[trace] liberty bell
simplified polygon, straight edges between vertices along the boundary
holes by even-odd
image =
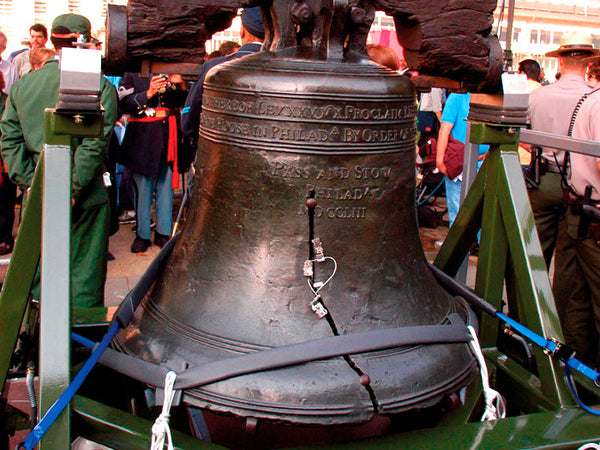
[[[432,276],[421,246],[415,211],[416,90],[410,80],[367,60],[366,37],[375,13],[371,5],[350,6],[345,0],[298,2],[274,2],[262,11],[267,30],[263,51],[219,65],[205,79],[194,190],[187,221],[163,273],[142,302],[131,324],[117,336],[116,347],[121,351],[152,362],[180,369],[246,354],[327,337],[379,330],[448,324],[455,315],[467,323],[470,312],[442,289]],[[183,391],[182,402],[212,417],[258,423],[271,423],[312,429],[359,426],[377,419],[437,408],[470,382],[476,372],[476,361],[465,342],[413,345],[349,355],[239,376]]]

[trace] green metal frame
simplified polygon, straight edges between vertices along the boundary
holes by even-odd
[[[93,431],[85,435],[87,439],[116,449],[146,450],[150,447],[152,422],[140,417],[132,415],[82,396],[75,396],[72,402],[73,413],[78,422],[85,424],[85,428]],[[198,440],[187,434],[171,429],[174,447],[178,449],[222,449],[222,447],[212,443]]]
[[[434,263],[438,267],[450,275],[454,275],[481,227],[480,249],[476,275],[475,292],[499,310],[507,309],[512,317],[538,334],[563,340],[562,332],[556,312],[552,291],[518,157],[519,128],[475,122],[471,124],[471,142],[478,144],[490,144],[490,150],[480,170]],[[498,329],[497,320],[484,315],[481,326],[480,340],[488,361],[503,375],[511,379],[513,388],[526,395],[515,395],[514,401],[524,410],[530,412],[568,407],[575,404],[559,363],[536,347],[532,349],[537,366],[537,377],[497,351]],[[506,285],[507,305],[503,304],[502,296]]]
[[[28,303],[30,291],[38,268],[42,247],[47,258],[42,259],[42,295],[40,323],[40,415],[48,410],[69,384],[70,362],[70,330],[71,326],[70,295],[70,221],[71,199],[70,176],[65,177],[65,173],[70,174],[71,154],[71,142],[74,137],[98,137],[103,135],[104,120],[102,111],[86,112],[75,116],[74,112],[59,111],[47,109],[44,115],[44,151],[40,156],[24,210],[23,217],[0,298],[0,327],[3,337],[0,341],[0,386],[3,392],[11,361]],[[40,443],[40,448],[65,449],[70,448],[70,414],[66,410],[59,417]],[[53,208],[42,208],[49,202],[53,203]],[[42,214],[45,225],[42,230]]]
[[[43,156],[41,154],[23,212],[19,232],[17,236],[7,273],[0,296],[0,330],[2,330],[2,339],[0,339],[0,392],[4,392],[4,388],[13,353],[17,342],[22,322],[28,302],[28,298],[39,262],[41,241],[41,216],[43,165]]]

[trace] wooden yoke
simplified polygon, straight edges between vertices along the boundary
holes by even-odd
[[[311,18],[310,10],[316,17],[313,27],[319,28],[318,17],[323,11],[313,7],[320,1],[306,0],[129,0],[128,6],[108,5],[106,74],[120,74],[126,71],[150,73],[167,72],[194,75],[198,73],[205,56],[204,44],[214,33],[227,29],[231,24],[238,8],[261,6],[267,31],[265,47],[274,50],[297,43],[278,40],[277,24],[273,25],[273,14],[282,19],[282,12],[286,12],[285,20],[301,30],[303,19]],[[411,70],[418,71],[420,76],[414,79],[417,85],[449,87],[454,90],[477,92],[494,92],[499,84],[502,67],[502,51],[497,39],[491,32],[496,0],[474,0],[469,2],[449,0],[434,2],[426,0],[350,0],[347,6],[350,10],[354,29],[367,35],[375,10],[383,11],[394,18],[399,42],[404,48],[404,54]],[[363,53],[353,41],[347,44],[357,54]],[[307,36],[299,34],[298,41],[306,40]],[[340,2],[329,0],[330,7]]]

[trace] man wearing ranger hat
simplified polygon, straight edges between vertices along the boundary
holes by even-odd
[[[104,137],[72,140],[72,199],[71,292],[73,304],[79,306],[94,306],[103,304],[103,293],[106,274],[106,260],[108,248],[108,228],[109,212],[108,195],[102,180],[102,166],[105,160],[108,144],[117,115],[117,104],[116,91],[107,79],[101,77],[101,103],[104,109]],[[39,69],[31,73],[14,84],[8,99],[4,116],[0,122],[2,157],[7,166],[10,177],[23,191],[30,187],[37,162],[43,146],[44,122],[44,109],[56,107],[58,99],[60,74],[57,59],[50,59]],[[91,26],[88,18],[75,14],[66,14],[57,17],[52,24],[51,39],[57,53],[64,47],[75,47],[77,42],[89,42]],[[31,290],[35,298],[39,298],[39,284]]]
[[[565,213],[562,184],[565,179],[568,160],[565,156],[565,152],[547,147],[540,152],[533,152],[531,166],[538,168],[539,178],[539,186],[530,186],[529,195],[546,264],[548,268],[556,248],[553,289],[557,310],[560,320],[564,325],[565,303],[570,289],[572,262],[573,258],[572,249],[567,248]],[[557,50],[549,52],[546,56],[558,58],[559,68],[562,76],[556,83],[541,87],[530,93],[529,112],[532,129],[567,136],[574,108],[581,96],[590,90],[585,81],[586,63],[583,59],[600,53],[593,45],[590,35],[579,32],[571,32],[564,35]]]

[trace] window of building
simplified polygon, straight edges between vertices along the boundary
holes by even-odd
[[[592,34],[592,41],[595,48],[600,48],[600,35],[598,35]]]
[[[553,35],[553,39],[552,43],[558,45],[560,44],[560,41],[562,37],[563,34],[564,33],[555,31]]]
[[[384,28],[388,29],[392,29],[395,27],[393,18],[389,17],[382,17],[381,20],[381,27]]]
[[[536,44],[537,43],[538,43],[539,34],[539,30],[530,30],[530,43]]]
[[[68,0],[68,8],[70,12],[75,12],[73,13],[79,12],[80,2],[79,0]]]
[[[520,37],[521,31],[521,29],[519,28],[513,28],[513,35],[512,39],[514,42],[518,42]]]
[[[549,31],[542,30],[540,33],[540,39],[539,43],[542,44],[548,44],[552,43],[551,34],[551,32]]]

